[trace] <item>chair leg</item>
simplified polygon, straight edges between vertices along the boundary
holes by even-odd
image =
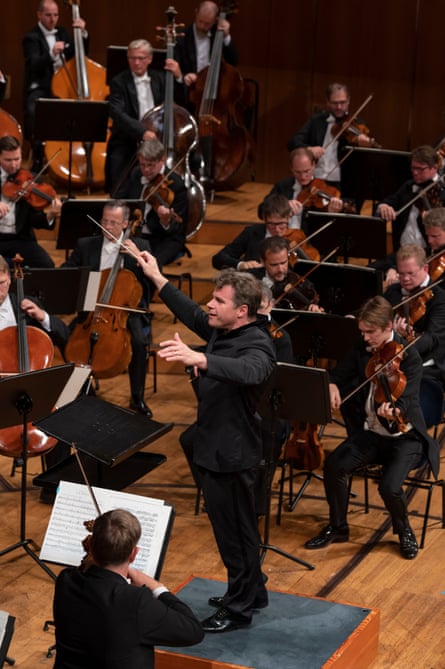
[[[150,359],[154,360],[153,361],[153,392],[156,393],[157,391],[157,359],[156,352],[153,350],[149,350],[147,360],[147,372],[149,372],[150,366]]]

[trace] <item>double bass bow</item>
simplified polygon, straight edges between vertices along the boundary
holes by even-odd
[[[254,141],[243,122],[243,98],[245,90],[244,82],[238,70],[224,61],[222,57],[224,35],[222,30],[217,30],[214,39],[209,66],[198,73],[196,81],[190,88],[189,99],[195,110],[195,114],[198,118],[199,145],[204,161],[203,171],[200,178],[205,187],[212,191],[216,189],[235,189],[244,182],[252,178],[254,159]],[[235,2],[226,7],[220,7],[219,20],[224,20],[234,8]]]
[[[51,152],[61,148],[60,156],[49,165],[49,174],[56,181],[65,184],[69,183],[78,188],[95,189],[103,188],[105,184],[105,172],[106,142],[63,142],[47,141],[45,150]],[[53,75],[52,86],[52,93],[55,98],[85,100],[105,101],[109,94],[109,89],[106,83],[106,71],[104,67],[91,59],[86,57],[81,28],[74,26],[73,31],[74,36],[75,58],[63,63],[62,67]],[[73,22],[80,18],[80,0],[64,0],[66,5],[71,5]]]
[[[168,70],[164,73],[166,78],[164,103],[148,111],[141,120],[145,128],[154,132],[165,148],[167,170],[177,172],[183,180],[187,191],[188,209],[188,214],[185,233],[186,239],[190,239],[200,228],[204,219],[206,208],[206,202],[204,189],[191,172],[189,158],[191,151],[198,146],[198,128],[195,119],[185,108],[174,103],[174,73]],[[167,50],[166,59],[173,59],[177,35],[175,17],[177,13],[173,6],[169,6],[166,12],[168,18],[167,27],[156,27],[163,32]]]

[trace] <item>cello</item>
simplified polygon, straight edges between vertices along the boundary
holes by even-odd
[[[224,61],[222,57],[224,34],[218,29],[214,39],[209,66],[198,73],[196,83],[190,87],[189,99],[195,110],[199,110],[198,114],[199,144],[204,162],[204,166],[201,181],[209,190],[222,189],[235,189],[244,182],[252,179],[254,159],[254,140],[244,125],[242,118],[244,102],[243,98],[245,90],[243,79],[237,69]],[[219,14],[220,19],[225,20],[230,10],[222,7]]]
[[[69,183],[78,188],[93,189],[103,189],[105,184],[105,172],[106,142],[66,142],[48,141],[45,147],[47,155],[52,155],[60,148],[57,158],[49,164],[49,176],[60,183],[65,184]],[[85,56],[85,52],[81,28],[74,26],[73,31],[74,35],[75,57],[67,62],[54,74],[52,82],[52,92],[54,97],[65,99],[92,100],[105,101],[109,94],[109,89],[106,83],[106,71],[104,67]],[[80,0],[65,0],[65,4],[71,5],[73,21],[80,18],[79,8]],[[71,174],[68,172],[71,162]]]
[[[21,266],[22,258],[17,255],[14,259],[14,272],[16,280],[16,288],[18,309],[17,320],[17,326],[12,326],[0,331],[0,347],[3,352],[0,361],[0,376],[4,374],[23,373],[35,370],[47,368],[51,365],[54,353],[54,348],[50,337],[42,330],[36,327],[26,325],[26,314],[19,308],[24,298],[23,283],[23,274]],[[0,454],[19,459],[23,452],[23,425],[18,425],[5,428],[0,430]],[[29,457],[43,455],[57,444],[57,439],[50,437],[29,423],[26,430],[26,452]]]
[[[77,323],[65,347],[65,357],[67,361],[90,366],[93,374],[97,378],[110,378],[127,370],[132,354],[130,333],[127,328],[128,313],[125,308],[132,309],[138,305],[142,296],[142,287],[133,272],[127,269],[120,269],[122,257],[119,253],[112,267],[101,272],[100,295],[96,309],[88,314],[85,320]],[[128,238],[131,232],[129,225],[124,235],[124,240]]]
[[[145,128],[154,132],[165,148],[166,156],[166,166],[169,172],[174,171],[181,176],[187,189],[188,209],[188,216],[186,224],[186,239],[190,239],[200,228],[204,219],[206,208],[206,203],[204,189],[191,172],[189,161],[190,152],[198,146],[198,129],[195,119],[186,109],[174,103],[174,75],[168,69],[165,74],[166,79],[164,104],[155,107],[147,112],[141,120]],[[169,6],[166,11],[168,22],[165,28],[160,27],[156,28],[163,31],[167,49],[166,58],[173,59],[176,40],[176,29],[175,16],[177,12],[173,6]]]
[[[20,125],[14,117],[1,107],[0,108],[0,137],[7,136],[12,136],[16,138],[21,145],[23,142],[23,135],[22,130]],[[7,79],[5,79],[4,84],[4,90],[7,90]],[[4,95],[0,96],[0,101],[3,100]],[[4,76],[2,72],[0,69],[0,74]]]

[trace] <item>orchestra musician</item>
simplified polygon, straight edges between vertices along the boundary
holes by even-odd
[[[423,375],[436,379],[445,389],[445,291],[439,286],[434,286],[396,311],[393,329],[404,338],[421,335],[415,346],[420,355],[422,362]],[[431,282],[426,256],[424,249],[414,244],[401,246],[396,255],[397,270],[399,281],[389,286],[384,295],[393,306],[397,305],[405,298],[416,294],[420,289],[428,287]]]
[[[283,195],[288,199],[291,210],[291,215],[288,227],[302,229],[306,232],[305,227],[304,212],[311,210],[316,210],[334,212],[339,212],[343,210],[343,202],[340,197],[340,193],[335,187],[329,186],[327,182],[319,178],[315,179],[316,164],[314,155],[309,148],[297,148],[292,151],[290,158],[290,164],[292,176],[276,182],[269,194],[278,194]],[[263,219],[263,211],[264,201],[258,207],[258,217]],[[322,197],[324,192],[327,197]]]
[[[262,267],[259,254],[259,245],[263,240],[272,236],[283,236],[289,234],[288,225],[291,211],[288,199],[283,195],[274,193],[266,197],[262,206],[263,223],[246,226],[242,232],[231,242],[224,247],[212,257],[212,264],[214,268],[219,270],[228,267],[232,267],[240,271],[249,270]],[[297,251],[300,255],[307,258],[304,253]]]
[[[339,164],[345,147],[348,142],[344,133],[334,140],[336,135],[340,129],[342,123],[347,121],[350,107],[350,95],[348,87],[342,83],[333,82],[326,89],[326,109],[316,114],[304,124],[302,128],[289,140],[287,147],[289,152],[300,147],[306,147],[310,149],[317,163],[315,171],[315,176],[322,179],[341,190],[341,168]],[[360,146],[369,146],[373,142],[368,135],[360,131],[356,138],[356,143]],[[356,119],[357,128],[364,124],[360,119]]]
[[[143,141],[137,151],[137,158],[138,164],[133,170],[129,178],[127,185],[119,190],[121,197],[128,199],[140,199],[145,200],[145,209],[140,229],[136,234],[149,241],[152,253],[156,258],[160,267],[171,262],[184,253],[185,245],[185,232],[187,224],[188,208],[187,192],[183,180],[174,172],[166,173],[166,155],[165,148],[159,140],[157,138]]]
[[[438,167],[439,163],[437,153],[431,146],[423,145],[413,150],[411,154],[411,166],[412,178],[404,183],[397,192],[385,198],[377,205],[375,214],[385,220],[389,220],[392,224],[392,238],[393,250],[397,251],[399,247],[408,244],[417,244],[425,248],[427,244],[422,218],[422,214],[432,208],[444,206],[445,200],[445,188],[439,181]],[[417,199],[415,197],[416,193],[436,182],[424,196]],[[405,206],[412,202],[410,206]]]
[[[157,137],[153,131],[146,128],[142,120],[146,113],[154,107],[163,103],[165,98],[165,72],[151,67],[153,56],[153,46],[145,39],[134,39],[128,45],[127,57],[129,68],[116,75],[110,82],[110,115],[113,122],[110,137],[108,141],[105,169],[106,175],[106,189],[115,197],[122,197],[122,187],[125,191],[125,183],[136,156],[137,147],[140,142]],[[177,104],[184,107],[185,99],[185,89],[179,64],[173,59],[166,59],[164,69],[173,73],[175,79],[174,88],[174,97]]]
[[[76,247],[61,267],[88,267],[95,271],[100,271],[112,268],[120,253],[122,259],[121,264],[123,269],[131,270],[143,288],[143,296],[138,306],[143,308],[148,306],[150,298],[150,286],[134,256],[123,252],[122,245],[123,235],[129,223],[129,208],[123,200],[111,200],[105,204],[102,217],[101,224],[104,229],[101,236],[95,236],[79,238]],[[132,355],[128,370],[129,375],[131,395],[130,408],[150,418],[153,415],[144,398],[147,361],[147,347],[149,339],[149,316],[142,313],[129,313],[127,321],[127,327],[130,332]],[[123,242],[123,246],[130,245],[132,240],[139,251],[150,249],[149,243],[144,239],[135,238]],[[71,325],[71,331],[77,323],[85,320],[88,314],[80,312]]]
[[[203,629],[189,607],[172,593],[162,583],[132,566],[137,554],[141,531],[140,521],[131,513],[123,509],[115,509],[102,514],[95,520],[91,535],[87,537],[89,568],[69,567],[60,572],[56,580],[53,605],[57,655],[54,667],[58,669],[108,666],[143,667],[147,669],[155,669],[154,644],[165,644],[169,646],[190,646],[203,640]]]
[[[24,197],[14,201],[4,196],[3,188],[7,180],[15,177],[22,165],[22,152],[20,143],[14,136],[5,136],[0,139],[0,177],[2,188],[0,199],[0,253],[7,258],[12,258],[18,253],[23,258],[24,264],[33,267],[54,268],[54,262],[46,251],[37,243],[34,229],[53,229],[56,217],[60,214],[62,204],[58,197],[54,199],[44,211],[33,208]]]
[[[74,57],[75,51],[73,37],[65,28],[58,26],[59,14],[58,4],[53,0],[40,0],[37,9],[37,15],[38,23],[24,36],[22,44],[25,63],[24,80],[24,96],[25,136],[31,142],[33,155],[33,163],[30,171],[37,173],[42,169],[44,162],[44,145],[41,140],[34,139],[34,130],[35,106],[38,98],[53,98],[51,88],[53,74],[59,70],[65,62]],[[79,17],[73,21],[72,27],[81,29],[85,50],[88,50],[88,36],[85,19]]]
[[[182,341],[178,333],[161,344],[160,356],[170,362],[180,362],[194,370],[198,403],[198,416],[193,428],[193,461],[199,469],[206,507],[221,557],[227,570],[228,582],[226,594],[222,597],[210,597],[209,605],[217,607],[217,611],[202,622],[205,632],[222,633],[251,625],[254,609],[267,607],[268,599],[260,564],[259,537],[254,499],[254,486],[262,449],[261,426],[256,413],[256,405],[262,385],[274,370],[275,354],[271,337],[256,320],[261,301],[261,284],[248,273],[227,269],[217,275],[212,299],[208,303],[208,313],[168,281],[159,271],[154,256],[143,252],[139,260],[144,271],[157,287],[160,297],[172,312],[192,331],[206,341],[205,350],[193,350]]]
[[[175,52],[175,56],[180,66],[186,86],[188,87],[197,81],[197,73],[209,66],[212,46],[216,31],[221,29],[224,33],[223,48],[223,58],[228,64],[236,66],[238,58],[230,32],[230,23],[226,19],[218,18],[219,9],[217,3],[207,0],[203,0],[195,10],[195,19],[193,23],[185,28],[183,35],[178,37]]]
[[[306,549],[321,549],[331,544],[349,541],[347,513],[349,499],[348,486],[348,475],[360,467],[372,464],[382,464],[382,478],[379,485],[379,491],[392,520],[393,531],[399,538],[401,556],[406,559],[414,559],[418,551],[417,541],[408,519],[406,499],[402,484],[409,471],[417,466],[426,457],[436,478],[439,470],[439,448],[437,442],[428,435],[419,400],[419,391],[422,368],[420,357],[414,347],[406,348],[399,364],[399,371],[406,381],[406,386],[393,403],[386,401],[376,401],[376,383],[370,381],[361,394],[360,410],[361,426],[347,437],[325,460],[323,478],[329,510],[329,523],[315,536],[305,543]],[[358,315],[358,325],[363,339],[330,373],[330,396],[332,410],[340,409],[346,388],[366,380],[368,362],[380,352],[383,359],[385,350],[391,349],[394,342],[402,344],[403,340],[393,328],[393,314],[391,304],[380,295],[365,302]]]

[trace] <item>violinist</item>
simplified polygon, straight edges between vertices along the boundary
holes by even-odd
[[[442,276],[445,269],[445,207],[440,207],[430,210],[425,216],[423,221],[428,244],[428,252],[429,256],[428,263],[430,276],[433,282],[437,280]]]
[[[150,295],[150,286],[133,256],[123,252],[120,242],[129,223],[129,209],[125,202],[120,200],[107,201],[104,207],[101,224],[104,229],[101,236],[86,237],[78,239],[76,247],[62,267],[89,267],[94,271],[102,271],[112,267],[117,257],[121,254],[122,269],[129,269],[143,286],[143,296],[139,306],[143,308],[148,306]],[[150,418],[153,414],[144,399],[147,358],[147,347],[149,339],[149,314],[130,313],[127,322],[127,326],[131,336],[132,357],[128,368],[131,394],[130,408]],[[149,250],[149,243],[145,240],[138,238],[131,239],[139,250]],[[80,313],[70,326],[72,332],[76,323],[84,321],[88,314]],[[123,244],[128,245],[129,240]]]
[[[341,124],[348,119],[350,100],[350,94],[348,88],[345,84],[335,82],[328,86],[326,92],[326,109],[316,114],[310,119],[305,124],[288,142],[288,148],[290,152],[299,147],[306,147],[311,150],[317,162],[315,177],[327,180],[329,184],[341,189],[341,169],[339,164],[348,141],[345,133],[334,139],[341,128]],[[359,132],[355,143],[359,146],[371,146],[371,140],[365,132]],[[356,128],[367,128],[360,120],[356,118]]]
[[[289,271],[289,239],[282,237],[269,237],[260,243],[259,252],[262,265],[261,269],[253,269],[249,271],[270,288],[274,299],[274,307],[285,308],[318,312],[324,311],[318,304],[318,295],[312,282],[307,279],[300,282],[299,274]]]
[[[393,531],[399,538],[401,556],[405,559],[414,559],[418,551],[417,541],[408,519],[406,499],[402,484],[409,471],[417,466],[426,455],[433,473],[437,477],[439,466],[439,448],[437,442],[429,437],[419,402],[419,391],[422,369],[420,356],[413,346],[405,350],[394,369],[398,369],[399,378],[406,382],[401,393],[390,401],[376,402],[378,385],[372,381],[365,385],[359,397],[359,416],[362,422],[355,431],[348,431],[348,437],[326,459],[324,467],[324,484],[329,510],[329,523],[315,536],[304,544],[307,549],[321,549],[332,543],[348,542],[349,530],[347,519],[348,495],[348,475],[362,466],[373,464],[381,464],[383,475],[378,489],[392,520]],[[389,363],[391,358],[385,359],[385,352],[393,348],[392,343],[402,344],[403,340],[393,329],[393,316],[391,304],[380,295],[365,302],[358,315],[358,325],[363,339],[330,373],[330,394],[332,410],[338,410],[342,403],[342,399],[353,385],[366,380],[368,365],[372,367],[375,356]]]
[[[110,115],[113,122],[111,133],[108,143],[105,168],[106,178],[106,189],[115,197],[126,197],[125,191],[129,173],[134,162],[137,149],[139,143],[157,137],[152,130],[147,130],[142,120],[146,113],[154,107],[163,103],[165,98],[165,71],[151,67],[153,56],[153,46],[145,39],[135,39],[128,44],[127,58],[129,67],[115,76],[110,83]],[[179,64],[173,59],[166,59],[164,69],[172,72],[175,78],[174,95],[175,102],[181,106],[185,104],[185,89]]]
[[[340,191],[322,179],[314,177],[316,166],[315,158],[310,149],[306,148],[298,148],[291,152],[290,163],[292,176],[276,182],[269,194],[278,194],[283,195],[288,199],[291,212],[289,223],[290,228],[302,229],[306,234],[304,213],[311,210],[338,212],[343,211],[343,202],[340,197]],[[258,218],[263,218],[264,201],[258,208]]]
[[[146,201],[142,225],[137,234],[143,238],[149,241],[152,252],[156,258],[160,267],[171,262],[184,253],[188,208],[187,192],[183,180],[174,172],[166,173],[166,156],[164,145],[156,138],[142,142],[137,152],[138,165],[131,173],[125,192],[125,197],[131,199],[136,198]]]
[[[24,83],[24,98],[25,132],[26,138],[31,141],[33,156],[32,172],[40,172],[44,163],[44,146],[42,142],[34,138],[34,127],[35,105],[38,98],[53,98],[51,87],[53,74],[59,70],[65,62],[74,57],[75,53],[73,37],[65,28],[58,26],[59,10],[57,2],[50,0],[39,0],[37,11],[38,23],[24,36],[22,44],[25,62]],[[81,28],[86,52],[88,48],[88,37],[85,20],[79,17],[73,21],[72,28]]]
[[[431,280],[429,274],[429,270],[424,249],[413,244],[400,247],[396,255],[396,259],[399,282],[390,285],[384,295],[392,305],[396,306],[404,299],[417,294],[423,287],[427,290],[396,310],[394,324],[394,330],[403,337],[410,338],[418,335],[422,335],[415,345],[422,359],[423,375],[435,378],[445,387],[445,291],[438,286],[428,289]]]
[[[427,243],[422,219],[427,210],[443,206],[445,202],[445,188],[439,180],[437,152],[431,146],[423,145],[413,150],[411,154],[411,165],[412,179],[407,181],[393,194],[388,196],[377,205],[375,214],[384,220],[391,221],[392,227],[392,240],[393,250],[397,251],[399,247],[408,244],[417,244],[425,248]],[[416,199],[416,194],[430,186],[429,190],[422,196]]]
[[[219,9],[217,3],[207,0],[203,0],[195,10],[195,19],[193,23],[185,28],[183,36],[178,38],[175,54],[184,76],[184,83],[188,87],[195,83],[199,72],[209,65],[211,52],[216,30],[224,31],[223,52],[223,58],[228,64],[236,66],[238,58],[230,32],[230,23],[225,19],[218,18]]]
[[[13,258],[18,252],[22,257],[26,266],[34,267],[53,268],[54,264],[48,253],[37,243],[34,229],[53,229],[55,221],[61,210],[61,201],[55,197],[44,211],[33,208],[24,197],[18,197],[17,201],[5,196],[4,192],[5,184],[14,179],[21,169],[22,161],[22,153],[20,143],[15,137],[5,136],[0,139],[0,177],[2,188],[0,199],[0,253],[7,258]]]

